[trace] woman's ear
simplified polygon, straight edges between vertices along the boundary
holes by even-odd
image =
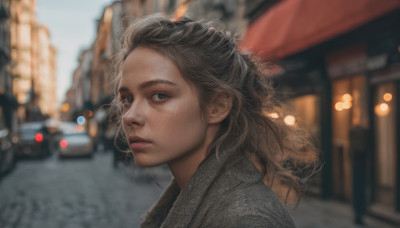
[[[218,93],[211,102],[209,102],[207,109],[207,120],[209,124],[213,124],[222,122],[228,115],[231,109],[232,105],[232,98],[229,94],[225,93]]]

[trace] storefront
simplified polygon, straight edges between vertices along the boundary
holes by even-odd
[[[330,133],[326,131],[322,131],[323,120],[326,119],[324,110],[325,97],[323,93],[326,91],[321,79],[323,72],[321,72],[322,64],[317,64],[311,60],[306,58],[297,59],[293,58],[276,63],[279,69],[278,74],[273,76],[277,89],[278,95],[283,104],[280,111],[283,119],[287,125],[296,125],[308,131],[312,141],[319,151],[325,150],[321,147],[324,145],[323,140],[325,135]],[[319,172],[311,178],[307,192],[317,195],[322,195],[324,190],[321,188],[323,180],[328,180],[329,178],[323,178],[323,172]]]
[[[398,158],[400,155],[398,148],[399,133],[397,125],[399,120],[398,116],[398,94],[399,82],[393,81],[389,81],[374,85],[373,95],[374,113],[373,117],[374,127],[374,142],[375,146],[374,163],[373,162],[375,176],[374,174],[373,196],[372,197],[373,203],[381,204],[390,208],[394,211],[396,207],[400,206],[395,204],[400,196],[396,193],[399,186],[397,179],[397,168],[400,164],[398,162]]]
[[[326,55],[326,66],[329,77],[331,81],[332,91],[332,97],[330,103],[332,107],[332,151],[333,191],[335,197],[343,200],[350,201],[351,197],[352,183],[353,174],[352,169],[353,164],[351,147],[353,142],[351,142],[350,135],[351,130],[358,126],[368,130],[369,127],[367,103],[367,81],[365,69],[366,52],[364,46],[351,46],[351,47],[332,52]],[[367,158],[367,151],[363,151],[364,160]]]
[[[351,203],[361,186],[365,195],[367,208],[369,212],[389,219],[400,224],[400,47],[400,2],[367,0],[326,2],[322,1],[286,0],[273,7],[251,25],[244,38],[242,49],[251,51],[264,61],[271,61],[278,64],[284,69],[279,77],[280,89],[286,89],[290,94],[285,100],[288,110],[296,114],[296,122],[308,130],[323,153],[322,158],[324,165],[317,183],[320,187],[321,196],[325,198],[334,198]],[[290,71],[287,66],[303,66]],[[288,14],[291,17],[281,17]]]
[[[394,30],[391,35],[371,45],[369,52],[370,65],[375,68],[370,71],[370,89],[371,87],[370,113],[371,117],[373,150],[371,166],[373,173],[371,179],[371,211],[380,215],[383,210],[392,213],[386,213],[381,216],[388,216],[400,222],[400,185],[400,89],[400,32]],[[372,60],[379,63],[378,67],[373,64]]]

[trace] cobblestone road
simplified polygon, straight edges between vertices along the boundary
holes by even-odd
[[[158,177],[158,186],[151,180],[150,175],[144,173],[142,169],[135,169],[133,176],[130,168],[113,169],[111,163],[111,153],[98,153],[91,159],[76,159],[58,160],[56,156],[43,160],[28,160],[20,162],[14,172],[4,178],[0,184],[0,228],[78,228],[82,227],[111,228],[138,227],[141,215],[156,201],[171,177],[164,175]],[[146,173],[149,173],[147,168]]]
[[[16,170],[4,178],[0,184],[0,228],[112,228],[139,227],[140,217],[158,198],[171,178],[169,173],[159,171],[163,169],[145,169],[135,168],[133,175],[130,167],[121,167],[113,170],[111,163],[111,153],[95,153],[94,159],[76,159],[58,160],[56,156],[43,160],[28,160],[19,162]],[[352,224],[352,212],[349,205],[332,201],[322,201],[315,198],[303,197],[298,206],[295,210],[289,210],[299,228],[349,228],[358,227]],[[394,226],[367,216],[365,226],[358,226],[368,228],[394,228]],[[157,174],[158,186],[151,178],[152,173]]]

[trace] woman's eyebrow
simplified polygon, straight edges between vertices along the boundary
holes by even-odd
[[[139,90],[142,90],[155,85],[161,84],[165,84],[170,85],[175,87],[178,85],[175,83],[167,80],[157,79],[155,80],[153,80],[145,82],[139,85]]]
[[[125,87],[121,87],[118,89],[118,93],[128,93],[131,91],[127,88]]]

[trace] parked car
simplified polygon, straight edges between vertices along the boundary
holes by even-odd
[[[20,125],[18,132],[18,144],[16,145],[15,152],[18,157],[45,157],[50,155],[51,151],[49,147],[48,138],[48,133],[47,129],[42,122],[27,122],[29,123],[24,123]]]
[[[81,156],[92,157],[94,150],[94,144],[91,138],[84,130],[79,128],[79,125],[76,126],[72,125],[65,125],[60,129],[61,133],[59,140],[58,154],[60,158],[69,157],[74,157]]]
[[[14,168],[16,164],[16,160],[10,135],[9,131],[5,128],[6,129],[0,129],[0,177],[1,177],[10,171]]]

